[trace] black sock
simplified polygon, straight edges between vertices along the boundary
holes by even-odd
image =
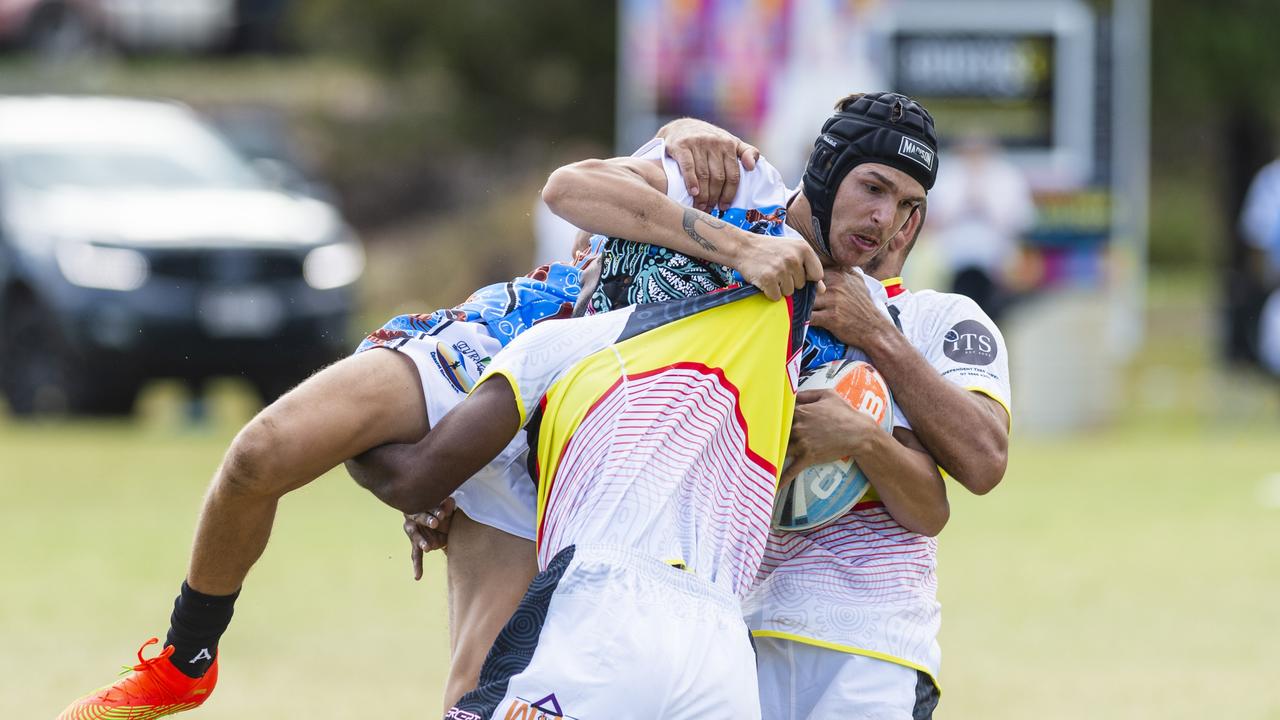
[[[170,628],[164,645],[174,645],[175,650],[169,661],[183,673],[193,678],[199,678],[208,670],[216,654],[218,641],[229,625],[239,592],[223,596],[207,595],[194,590],[184,580],[179,597],[175,599]]]

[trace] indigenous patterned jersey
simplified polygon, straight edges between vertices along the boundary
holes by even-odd
[[[429,313],[400,315],[366,337],[355,352],[360,352],[379,345],[391,345],[432,330],[443,323],[456,321],[477,323],[486,326],[490,334],[504,346],[521,333],[544,319],[569,316],[581,289],[581,262],[577,264],[554,263],[539,267],[526,276],[480,288],[458,306]]]
[[[743,605],[749,625],[756,635],[783,638],[891,661],[938,676],[941,655],[937,639],[941,610],[936,598],[936,539],[917,534],[901,526],[877,499],[863,500],[837,522],[809,532],[772,533],[760,573],[760,582]],[[1010,409],[1007,349],[997,328],[970,298],[930,291],[912,293],[901,289],[900,282],[889,281],[889,313],[910,342],[945,379],[968,390],[985,393]]]
[[[743,285],[743,279],[737,272],[725,266],[694,258],[665,248],[618,238],[608,238],[601,248],[601,278],[588,306],[588,312],[604,312],[629,305],[664,301],[694,296]],[[730,207],[725,210],[713,209],[710,215],[755,234],[798,237],[797,233],[786,225],[787,203],[793,192],[787,188],[777,170],[761,156],[752,170],[741,169],[740,184]],[[655,138],[634,153],[633,157],[649,160],[661,160],[667,179],[667,196],[684,206],[693,206],[693,198],[688,193],[678,163],[667,155],[663,139]],[[807,337],[801,364],[807,369],[845,357],[847,348],[824,329],[811,328]]]
[[[582,318],[543,323],[518,338],[494,358],[480,383],[505,375],[516,393],[522,424],[528,429],[539,478],[537,542],[540,570],[561,550],[571,545],[592,544],[622,547],[677,565],[740,597],[753,582],[764,550],[780,464],[789,438],[800,346],[815,293],[811,285],[783,301],[770,302],[751,287],[672,302],[637,306]]]

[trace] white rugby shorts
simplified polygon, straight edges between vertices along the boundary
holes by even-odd
[[[379,346],[400,352],[412,360],[419,374],[429,423],[433,427],[454,407],[462,401],[489,361],[502,347],[483,324],[455,321],[448,321],[414,336],[399,339]],[[535,537],[536,489],[527,467],[527,439],[522,431],[493,461],[454,492],[453,496],[459,508],[475,521],[532,541]]]
[[[756,637],[761,712],[763,720],[799,720],[829,718],[856,720],[929,720],[939,700],[939,691],[927,674],[901,664],[775,637]]]
[[[445,716],[457,720],[477,720],[542,717],[587,720],[602,718],[662,718],[666,720],[742,720],[759,718],[754,652],[738,599],[693,574],[628,549],[611,546],[572,545],[559,552],[538,575],[486,658],[477,688],[464,696]]]

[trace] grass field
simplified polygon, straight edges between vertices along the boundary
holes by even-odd
[[[1005,485],[984,499],[953,493],[953,520],[942,536],[940,556],[945,658],[940,718],[1280,718],[1280,648],[1275,634],[1280,622],[1280,490],[1265,491],[1264,478],[1280,473],[1276,425],[1227,432],[1130,430],[1060,441],[1016,442]],[[0,718],[52,717],[73,696],[108,681],[143,639],[162,632],[183,571],[195,513],[203,488],[244,411],[223,406],[211,431],[174,431],[164,416],[135,425],[73,424],[0,427],[1,544],[5,557],[0,569]],[[412,582],[396,514],[365,495],[340,473],[333,473],[283,502],[272,544],[248,581],[222,649],[225,664],[217,695],[195,718],[358,718],[435,714],[447,661],[446,622],[440,557],[419,585]]]
[[[952,518],[940,541],[940,593],[943,604],[944,691],[939,720],[1067,718],[1280,720],[1280,395],[1273,385],[1216,368],[1208,345],[1189,340],[1211,336],[1213,317],[1202,281],[1156,286],[1146,347],[1130,371],[1118,427],[1065,439],[1039,439],[1015,432],[1007,480],[992,495],[977,498],[952,490]],[[72,698],[111,679],[143,640],[163,633],[185,565],[196,512],[206,484],[235,431],[253,412],[243,388],[215,387],[211,426],[197,431],[183,427],[174,389],[158,385],[145,394],[136,424],[64,423],[0,427],[0,718],[51,718]],[[282,503],[272,544],[251,575],[222,648],[222,680],[212,701],[191,717],[217,719],[436,717],[448,658],[442,557],[430,558],[426,579],[413,583],[397,514],[375,502],[339,471],[290,496]]]

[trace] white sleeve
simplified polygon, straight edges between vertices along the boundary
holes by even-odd
[[[757,160],[754,170],[748,171],[739,164],[741,175],[739,185],[732,203],[732,207],[757,209],[773,206],[785,206],[789,192],[779,173],[764,157]],[[667,154],[664,140],[655,137],[631,155],[636,158],[662,161],[667,181],[667,196],[684,206],[693,206],[693,198],[688,193],[681,170],[677,162]]]
[[[937,315],[925,344],[925,358],[944,379],[967,390],[979,392],[988,395],[1004,406],[1012,419],[1012,403],[1007,348],[1002,335],[993,321],[967,296],[953,295]]]
[[[494,356],[473,390],[498,374],[506,377],[515,394],[522,428],[531,420],[551,386],[570,368],[585,357],[606,347],[618,337],[631,314],[631,308],[580,318],[543,321],[520,335]]]

